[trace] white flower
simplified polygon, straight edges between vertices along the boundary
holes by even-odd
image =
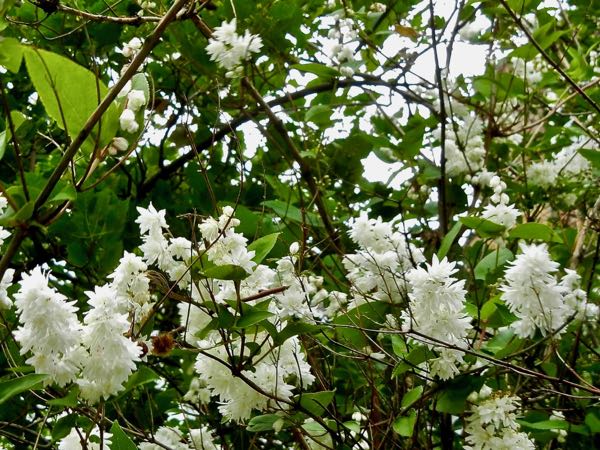
[[[24,273],[20,282],[20,289],[15,295],[15,303],[19,317],[20,326],[14,333],[15,339],[21,344],[21,355],[31,351],[32,356],[25,362],[34,366],[36,372],[50,375],[50,380],[62,386],[74,380],[79,371],[80,355],[80,346],[82,338],[82,330],[76,314],[77,309],[74,301],[68,302],[64,296],[48,286],[48,277],[42,273],[41,268],[38,266],[29,273]]]
[[[83,342],[89,353],[83,358],[81,378],[77,381],[80,387],[82,397],[94,404],[102,398],[106,399],[123,389],[122,385],[136,367],[141,349],[137,344],[124,336],[131,326],[126,315],[121,313],[117,294],[111,286],[106,285],[87,292],[91,309],[85,314]]]
[[[14,274],[14,269],[8,268],[5,272],[0,283],[0,309],[9,309],[12,307],[12,303],[7,294],[7,289],[12,285]]]
[[[122,52],[123,55],[128,58],[132,58],[139,50],[142,46],[142,42],[139,38],[135,37],[134,38],[130,40],[127,44],[124,45]]]
[[[83,450],[81,440],[84,439],[86,449],[91,450],[108,450],[111,446],[111,440],[112,434],[106,432],[102,433],[102,439],[100,439],[101,434],[99,429],[96,427],[89,434],[83,430],[78,431],[74,427],[67,436],[60,440],[58,447],[58,450]],[[98,442],[93,441],[88,438],[92,435]],[[102,444],[100,444],[100,440],[102,440]]]
[[[500,203],[495,205],[486,205],[481,215],[483,218],[503,226],[508,230],[516,225],[517,218],[521,215],[521,212],[515,208],[514,204],[510,205],[506,205],[505,203]]]
[[[499,288],[503,292],[502,297],[508,307],[519,319],[511,326],[519,336],[524,338],[533,337],[537,328],[544,335],[559,328],[569,316],[569,309],[565,304],[561,289],[558,285],[556,278],[553,274],[558,270],[559,264],[551,260],[546,245],[528,245],[520,242],[521,253],[515,260],[510,262],[510,266],[505,273],[505,283]]]
[[[141,90],[131,90],[127,96],[127,108],[135,112],[137,111],[146,104],[146,98],[144,92]]]
[[[119,152],[123,152],[127,150],[129,146],[129,143],[125,138],[121,137],[116,137],[114,138],[113,138],[110,145],[108,148],[109,155],[110,154],[114,156]]]
[[[169,229],[165,219],[166,211],[164,210],[157,211],[151,201],[147,209],[140,207],[136,207],[139,215],[135,222],[139,224],[140,228],[140,233],[144,234],[148,233],[152,234],[157,232],[162,234],[162,229]]]
[[[139,125],[136,120],[134,112],[130,109],[124,109],[119,119],[121,129],[129,133],[134,133],[139,130]]]
[[[216,61],[219,66],[227,70],[227,77],[235,77],[241,70],[240,64],[244,61],[250,59],[252,53],[258,53],[262,47],[262,41],[260,37],[255,35],[250,34],[248,30],[241,36],[236,33],[236,20],[235,18],[228,22],[223,22],[220,27],[216,27],[206,49],[212,61]]]

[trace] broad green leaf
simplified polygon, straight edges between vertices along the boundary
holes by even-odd
[[[563,242],[559,235],[550,227],[544,224],[531,222],[527,223],[519,224],[509,232],[509,238],[515,239],[518,238],[529,240],[540,240],[546,242],[557,242],[561,243]]]
[[[339,72],[335,69],[322,64],[312,63],[305,64],[294,64],[290,68],[298,70],[302,72],[308,72],[326,78],[331,78],[339,76]]]
[[[289,322],[286,326],[281,332],[277,333],[274,339],[275,344],[280,345],[288,339],[293,336],[301,334],[313,334],[318,332],[322,329],[320,326],[312,324],[305,322],[299,321],[297,322]]]
[[[117,421],[115,420],[112,425],[110,431],[112,435],[111,439],[111,443],[110,450],[137,450],[137,447],[134,443],[126,434],[122,429]]]
[[[598,410],[594,409],[587,413],[585,417],[585,423],[590,429],[592,433],[600,433],[600,414]]]
[[[0,37],[0,66],[2,66],[14,73],[18,72],[21,65],[21,61],[23,56],[23,47],[17,39],[9,37]]]
[[[67,184],[58,192],[49,199],[49,202],[73,201],[75,201],[77,196],[77,192],[75,188],[72,184]]]
[[[460,414],[465,410],[467,397],[474,391],[479,391],[485,382],[485,377],[462,375],[443,383],[443,389],[439,395],[436,404],[436,410],[440,412],[455,414]]]
[[[457,221],[444,237],[437,253],[438,258],[441,260],[446,256],[462,227],[462,223]]]
[[[254,310],[250,312],[239,317],[235,324],[235,328],[246,328],[255,325],[264,320],[274,315],[268,311]]]
[[[303,393],[298,395],[297,399],[302,407],[309,411],[313,414],[317,416],[321,416],[324,412],[327,407],[332,401],[334,399],[335,391],[320,391],[322,392],[310,393]]]
[[[550,419],[533,423],[523,420],[518,420],[518,423],[524,427],[535,430],[567,430],[571,427],[570,423],[564,420],[554,420]]]
[[[30,47],[26,47],[24,53],[26,65],[30,78],[49,116],[73,138],[77,136],[92,113],[108,91],[105,85],[89,70],[63,56],[43,50]],[[115,135],[118,127],[118,112],[113,103],[108,109],[101,119],[101,136],[98,138],[99,128],[98,124],[94,129],[86,141],[86,145],[91,149],[97,140],[100,147],[106,146]]]
[[[317,104],[310,107],[307,111],[304,118],[306,122],[311,122],[317,125],[322,126],[330,124],[332,121],[331,117],[333,112],[331,107],[328,105]]]
[[[223,265],[221,266],[215,266],[205,269],[202,273],[206,278],[210,278],[222,280],[228,280],[237,281],[242,280],[248,277],[250,275],[244,269],[238,266],[234,265]]]
[[[600,150],[592,149],[581,149],[580,148],[579,153],[587,159],[596,170],[600,170]]]
[[[141,365],[138,370],[133,373],[129,378],[125,384],[125,391],[119,394],[120,396],[125,393],[135,388],[143,385],[149,383],[153,382],[160,379],[160,376],[153,370],[145,365]]]
[[[408,352],[408,348],[404,339],[398,335],[392,335],[391,338],[392,345],[392,349],[395,355],[401,357],[405,357]]]
[[[475,230],[477,234],[484,238],[488,237],[497,236],[505,230],[505,227],[488,220],[478,217],[461,217],[460,220],[467,227]]]
[[[255,255],[252,260],[256,263],[259,264],[266,258],[276,244],[278,237],[281,233],[274,233],[262,237],[258,239],[251,243],[248,247],[248,251],[255,251]]]
[[[274,430],[274,425],[277,421],[282,420],[282,416],[275,414],[267,414],[258,416],[252,418],[248,423],[246,430],[251,432],[272,431]]]
[[[397,417],[393,423],[392,427],[395,432],[401,436],[408,437],[412,437],[417,418],[417,412],[412,408],[407,415]]]
[[[2,159],[5,153],[7,144],[11,141],[12,137],[11,130],[7,122],[6,129],[0,133],[0,160]],[[15,131],[17,131],[21,125],[25,122],[26,116],[18,111],[11,111],[11,117]]]
[[[423,392],[423,386],[417,386],[406,393],[403,397],[401,403],[402,408],[406,408],[410,406],[416,402],[420,397]]]
[[[51,434],[53,442],[55,442],[67,436],[70,432],[72,428],[76,425],[77,421],[77,415],[73,414],[64,416],[58,419],[52,428]]]
[[[41,389],[41,382],[48,378],[48,375],[42,374],[29,374],[21,377],[0,382],[0,404],[4,403],[11,398],[25,391]]]
[[[396,377],[410,370],[412,370],[420,364],[435,356],[426,346],[420,345],[411,350],[403,359],[403,361],[396,365],[391,376]]]
[[[139,73],[134,75],[131,79],[131,90],[139,90],[143,91],[146,99],[146,104],[150,103],[150,89],[149,84],[146,77],[143,73]]]
[[[476,279],[485,281],[488,275],[495,272],[498,268],[502,268],[506,263],[514,258],[513,252],[503,247],[493,251],[484,257],[476,266],[474,270],[475,278]]]
[[[77,407],[79,390],[77,384],[68,391],[67,395],[61,398],[53,399],[46,402],[50,405],[56,406],[73,407]]]

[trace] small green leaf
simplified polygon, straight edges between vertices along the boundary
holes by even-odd
[[[242,328],[246,328],[256,324],[274,315],[268,311],[254,310],[250,312],[245,314],[244,314],[236,321],[235,328],[241,329]]]
[[[320,391],[322,392],[310,393],[303,393],[297,396],[297,399],[302,407],[309,411],[313,414],[317,416],[321,416],[324,412],[327,407],[332,401],[334,397],[335,391]]]
[[[467,227],[475,230],[479,236],[486,238],[489,237],[497,236],[502,233],[505,229],[505,227],[488,220],[478,217],[461,217],[460,220]]]
[[[274,342],[276,345],[280,345],[288,339],[293,336],[301,334],[312,334],[316,333],[321,330],[320,326],[312,324],[305,322],[297,321],[299,322],[288,322],[287,326],[280,332],[276,334],[274,338]]]
[[[34,390],[41,389],[41,382],[48,378],[48,375],[44,374],[29,374],[24,376],[6,381],[0,382],[0,405],[14,396],[28,390]]]
[[[238,281],[242,280],[248,277],[249,275],[244,269],[238,266],[234,265],[224,265],[220,266],[215,266],[205,269],[201,274],[207,278],[223,280],[227,280]]]
[[[459,415],[465,410],[467,397],[474,391],[479,391],[485,382],[485,378],[476,376],[462,375],[464,376],[458,376],[450,381],[443,382],[444,387],[439,396],[436,403],[436,411]]]
[[[401,403],[402,408],[406,408],[410,406],[416,402],[420,397],[423,391],[423,386],[417,386],[406,393],[403,397]]]
[[[75,201],[77,196],[77,192],[73,185],[67,184],[66,186],[48,200],[50,202]]]
[[[9,37],[0,37],[0,66],[2,66],[14,73],[18,73],[21,64],[23,53],[23,47],[17,39]]]
[[[438,258],[441,260],[446,256],[462,227],[462,222],[456,222],[450,230],[444,237],[437,253]]]
[[[322,64],[312,63],[305,64],[295,64],[291,66],[291,68],[304,72],[312,73],[319,76],[326,78],[331,78],[339,76],[339,72],[335,69]]]
[[[252,418],[248,423],[246,430],[251,432],[272,431],[274,430],[273,426],[278,420],[282,420],[282,416],[275,414],[267,414],[258,416]]]
[[[117,421],[115,420],[112,425],[110,431],[112,433],[110,450],[137,450],[137,447],[134,443],[126,434],[122,429]]]
[[[49,400],[47,403],[54,406],[75,407],[77,406],[78,400],[79,389],[77,385],[70,389],[65,397]]]
[[[534,430],[568,430],[571,425],[569,422],[562,420],[554,420],[546,420],[533,423],[528,422],[524,420],[518,420],[518,423],[524,427]]]
[[[406,437],[412,437],[417,418],[417,414],[415,410],[411,409],[408,415],[402,416],[398,416],[392,425],[393,430],[399,435]]]
[[[262,237],[258,239],[251,243],[248,247],[248,251],[255,251],[255,255],[252,260],[256,263],[259,264],[266,258],[276,244],[278,237],[281,233],[274,233]]]
[[[546,242],[556,242],[561,243],[563,242],[559,235],[553,231],[553,229],[544,224],[531,222],[527,223],[519,224],[509,232],[509,238],[514,239],[519,238],[529,240],[540,240]]]
[[[503,267],[506,263],[514,258],[514,256],[512,252],[506,248],[498,248],[487,255],[477,264],[474,270],[475,279],[486,281],[488,274],[495,272],[497,268]]]

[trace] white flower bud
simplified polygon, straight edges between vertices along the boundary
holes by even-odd
[[[135,133],[139,129],[139,125],[136,120],[135,115],[133,111],[129,109],[125,109],[122,113],[120,117],[120,125],[121,129],[129,133]]]
[[[294,242],[290,245],[289,250],[289,251],[291,255],[297,255],[300,249],[300,246],[298,242]]]
[[[128,43],[124,45],[122,52],[122,53],[125,57],[130,58],[134,56],[141,47],[142,46],[142,42],[139,38],[135,37],[135,38],[131,39]]]
[[[123,152],[127,150],[129,146],[128,142],[125,138],[121,137],[115,137],[111,142],[111,143],[108,149],[109,154],[114,156],[115,155],[119,152]]]
[[[127,108],[135,112],[137,111],[146,104],[146,100],[144,92],[141,90],[131,90],[128,95]]]

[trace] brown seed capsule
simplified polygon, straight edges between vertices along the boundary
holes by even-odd
[[[156,336],[152,336],[151,339],[153,346],[152,350],[152,354],[159,356],[165,356],[169,354],[175,345],[175,341],[171,333],[166,333]]]

